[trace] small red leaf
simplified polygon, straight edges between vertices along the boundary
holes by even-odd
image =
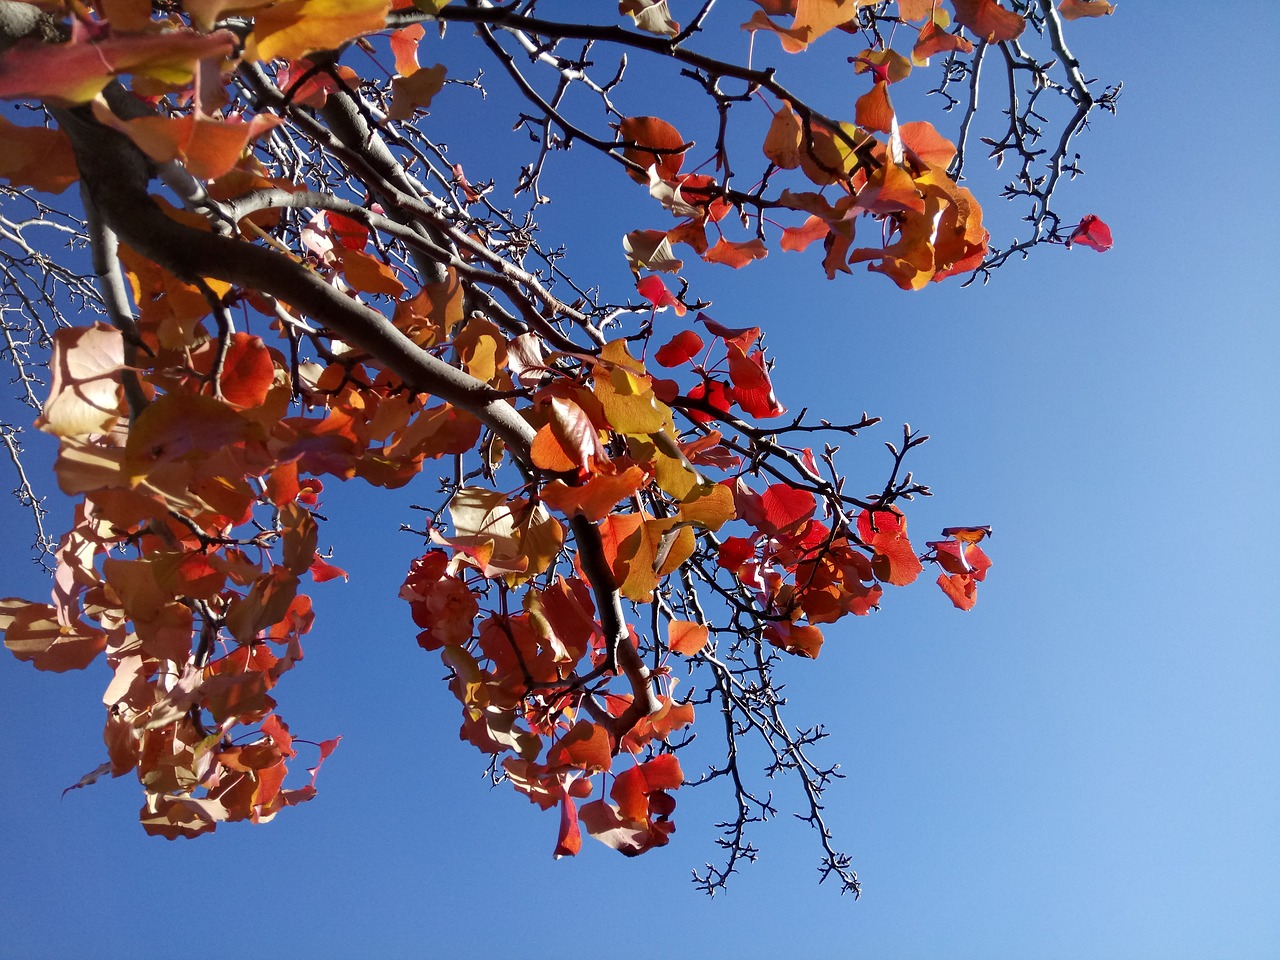
[[[686,314],[686,307],[671,294],[662,278],[655,274],[640,280],[637,284],[637,292],[657,308],[671,306],[678,317]]]
[[[1068,249],[1075,243],[1079,243],[1100,252],[1105,252],[1111,248],[1113,244],[1112,234],[1107,224],[1094,214],[1084,216],[1080,222],[1067,240]]]

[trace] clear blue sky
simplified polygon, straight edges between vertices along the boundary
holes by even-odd
[[[723,794],[681,792],[673,845],[631,862],[590,841],[577,860],[551,861],[556,818],[481,780],[478,754],[453,738],[457,711],[394,593],[417,544],[395,530],[414,491],[398,499],[330,484],[324,533],[353,582],[317,587],[322,620],[283,695],[293,729],[345,739],[321,775],[319,798],[264,827],[224,825],[213,838],[173,843],[145,836],[134,821],[141,794],[127,778],[58,797],[101,758],[103,668],[54,677],[0,656],[0,958],[165,956],[223,950],[288,958],[454,955],[552,957],[583,949],[621,959],[672,951],[702,957],[837,955],[871,958],[1259,958],[1280,956],[1280,621],[1273,558],[1277,529],[1280,202],[1272,185],[1280,112],[1273,67],[1280,12],[1271,2],[1236,3],[1207,14],[1201,5],[1121,3],[1116,17],[1076,24],[1071,36],[1089,74],[1125,80],[1121,112],[1080,141],[1089,175],[1063,195],[1064,210],[1103,215],[1117,238],[1113,252],[1049,250],[1000,272],[988,287],[903,294],[876,275],[822,282],[815,259],[779,254],[743,272],[699,274],[722,322],[767,327],[782,402],[837,417],[867,410],[934,436],[912,464],[937,495],[910,515],[917,537],[950,523],[993,523],[993,569],[974,612],[961,615],[929,584],[888,596],[882,612],[832,630],[821,660],[787,665],[794,721],[824,720],[847,779],[829,793],[829,820],[865,883],[859,903],[816,886],[812,838],[785,817],[756,833],[763,855],[712,902],[688,884],[689,869],[713,856],[711,821],[726,812]],[[0,497],[0,594],[40,598],[49,586],[26,561],[24,514]],[[849,450],[848,469],[874,484],[888,430]],[[662,220],[647,207],[642,221],[611,226],[602,283],[626,282],[615,235]],[[597,172],[576,181],[589,204]]]

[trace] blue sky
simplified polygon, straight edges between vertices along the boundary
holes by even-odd
[[[1089,74],[1126,81],[1119,118],[1103,120],[1080,142],[1088,175],[1062,194],[1063,210],[1102,215],[1117,238],[1112,252],[1045,250],[979,288],[948,284],[909,296],[873,274],[825,282],[815,258],[779,254],[740,273],[699,273],[719,321],[767,328],[781,401],[835,418],[870,410],[890,426],[847,450],[848,471],[874,485],[884,464],[881,443],[905,420],[933,435],[911,464],[937,494],[909,514],[917,539],[951,523],[992,523],[994,567],[974,611],[961,615],[927,582],[889,594],[880,613],[832,629],[820,660],[787,664],[794,722],[825,721],[846,779],[829,793],[828,818],[865,884],[859,903],[815,885],[816,848],[802,827],[785,817],[756,831],[762,857],[713,902],[693,891],[688,870],[715,856],[711,824],[726,812],[724,795],[681,791],[674,843],[631,862],[594,843],[575,860],[551,861],[556,818],[482,779],[478,754],[454,740],[456,708],[394,592],[418,544],[395,531],[416,491],[389,497],[330,483],[323,534],[353,581],[316,588],[322,621],[282,694],[293,729],[345,739],[321,774],[319,798],[263,827],[225,826],[211,839],[172,843],[144,836],[134,819],[141,794],[126,778],[59,798],[60,791],[101,760],[103,667],[56,677],[0,657],[0,956],[166,956],[199,947],[294,957],[559,954],[584,948],[624,959],[666,949],[708,957],[827,954],[872,958],[1259,958],[1280,955],[1280,623],[1272,562],[1280,468],[1277,195],[1268,182],[1280,145],[1273,42],[1280,15],[1271,3],[1234,3],[1221,26],[1185,6],[1126,3],[1108,20],[1077,23],[1070,36]],[[25,516],[10,499],[0,499],[0,593],[41,598],[48,584],[25,559]],[[645,221],[610,224],[601,283],[626,282],[612,236],[660,222],[658,211],[639,205]],[[596,203],[591,176],[575,173],[585,204]]]

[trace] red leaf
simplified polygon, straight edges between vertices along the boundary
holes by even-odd
[[[336,213],[328,212],[327,217],[329,232],[345,248],[364,251],[369,237],[369,230],[364,224]]]
[[[678,366],[691,361],[703,347],[703,341],[694,331],[684,330],[676,334],[672,339],[657,350],[655,354],[655,361],[662,366],[669,368]]]
[[[224,358],[220,381],[223,397],[231,403],[245,408],[260,406],[265,400],[274,381],[276,370],[270,352],[261,339],[244,332],[238,332],[233,335]]]
[[[760,327],[734,328],[726,327],[705,314],[700,312],[696,319],[703,323],[711,334],[721,338],[727,343],[733,343],[744,353],[752,347],[760,336]]]
[[[780,416],[786,412],[786,408],[779,403],[774,395],[772,385],[763,363],[763,353],[758,351],[748,357],[735,343],[728,343],[728,354],[730,377],[733,383],[733,399],[742,409],[757,418],[770,418]]]
[[[637,284],[637,292],[657,308],[668,306],[672,307],[677,316],[684,316],[686,312],[685,306],[671,294],[662,278],[654,274],[640,280]]]
[[[817,502],[813,494],[808,491],[794,488],[784,483],[777,483],[768,487],[760,497],[760,502],[763,515],[762,531],[774,535],[783,535],[797,533],[816,512]]]
[[[323,583],[340,577],[345,580],[349,579],[348,573],[343,569],[331,564],[316,554],[314,560],[308,567],[315,583]]]
[[[728,413],[731,404],[729,387],[721,381],[709,378],[689,389],[688,398],[692,400],[701,400],[722,413]],[[715,419],[713,415],[694,409],[687,409],[685,412],[690,419],[696,422],[705,423]]]
[[[576,804],[572,798],[566,794],[561,801],[561,823],[556,846],[552,855],[557,859],[566,856],[576,856],[580,851],[582,843]]]
[[[1111,248],[1113,244],[1112,234],[1107,224],[1094,214],[1084,216],[1080,222],[1067,240],[1068,249],[1075,243],[1079,243],[1100,252],[1105,252]]]

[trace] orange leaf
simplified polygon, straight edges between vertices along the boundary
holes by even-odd
[[[974,49],[974,44],[969,40],[955,33],[948,32],[936,19],[931,19],[921,28],[912,52],[912,58],[915,63],[924,66],[934,54],[946,51],[957,51],[963,53],[971,53]]]
[[[375,257],[358,250],[339,245],[334,252],[341,265],[343,276],[353,288],[362,292],[399,297],[406,289],[397,277],[395,269]]]
[[[800,119],[788,101],[783,101],[774,115],[763,144],[763,151],[766,157],[777,166],[784,169],[793,169],[799,166],[802,147],[802,127]]]
[[[957,608],[966,611],[972,609],[976,602],[976,585],[972,576],[963,574],[948,574],[944,573],[939,575],[937,583],[952,601]]]
[[[856,105],[856,121],[860,127],[885,133],[891,133],[894,121],[894,111],[889,99],[887,83],[877,81],[873,86],[872,90],[858,98]]]
[[[244,332],[237,332],[232,337],[223,362],[220,384],[223,396],[229,402],[241,407],[258,407],[265,401],[275,379],[276,369],[270,352],[261,339]]]
[[[762,241],[757,238],[748,241],[731,242],[722,237],[718,242],[703,254],[703,259],[708,262],[724,264],[739,269],[752,261],[765,258],[768,252]]]
[[[19,660],[32,662],[37,669],[58,672],[86,668],[106,647],[106,633],[79,622],[71,625],[59,624],[54,608],[46,604],[36,604],[10,598],[0,601],[0,626],[5,632],[4,644]]]
[[[558,859],[564,856],[575,856],[580,852],[582,841],[576,804],[572,798],[566,794],[561,798],[561,823],[556,846],[553,852],[553,856]]]
[[[899,126],[899,133],[904,147],[922,161],[935,169],[945,171],[956,151],[955,144],[940,135],[934,126],[926,121],[912,121]]]
[[[611,766],[611,747],[609,735],[604,727],[586,720],[580,720],[548,750],[546,764],[549,768],[570,767],[583,770],[590,774],[608,771]]]
[[[685,656],[695,656],[706,644],[709,638],[709,629],[704,625],[682,620],[671,620],[668,626],[668,647],[672,652]]]
[[[679,132],[668,122],[657,117],[644,116],[624,118],[618,125],[618,132],[621,139],[632,144],[623,149],[623,156],[646,170],[655,166],[659,180],[670,180],[678,175],[683,162],[685,142]],[[637,183],[647,183],[649,177],[629,168],[628,173]]]
[[[548,422],[539,430],[531,449],[531,456],[535,465],[541,469],[562,472],[575,469],[584,475],[594,472],[599,466],[608,463],[609,457],[599,437],[599,431],[582,408],[572,401],[554,397],[550,401]]]
[[[433,98],[443,87],[447,72],[444,65],[416,69],[412,74],[394,78],[392,82],[392,103],[387,115],[391,120],[407,120],[412,118],[419,109],[425,110],[430,107]]]
[[[389,44],[393,54],[396,73],[405,77],[412,75],[418,69],[417,52],[418,46],[425,33],[425,29],[421,23],[416,23],[392,33],[389,39]]]
[[[789,53],[796,53],[804,50],[808,44],[810,31],[806,29],[789,28],[783,27],[774,22],[761,10],[756,10],[752,15],[750,19],[741,25],[742,30],[753,33],[762,30],[773,33],[778,36],[784,50]]]
[[[65,133],[52,129],[18,126],[0,116],[0,175],[15,186],[27,186],[42,192],[58,194],[80,177],[70,142]]]
[[[798,625],[783,621],[766,625],[764,635],[770,643],[789,653],[811,659],[816,659],[820,651],[824,639],[820,628],[810,625]]]
[[[1026,23],[1025,19],[1017,14],[1002,7],[994,0],[951,0],[956,13],[956,21],[968,29],[980,39],[990,42],[1002,42],[1017,39],[1025,29]]]
[[[1062,0],[1058,8],[1060,15],[1069,22],[1082,18],[1093,18],[1110,15],[1115,11],[1115,6],[1106,0]]]
[[[593,522],[603,520],[617,504],[635,494],[645,484],[647,477],[642,468],[632,465],[621,474],[613,475],[602,474],[593,476],[580,486],[570,486],[559,480],[552,481],[542,489],[542,498],[547,504],[567,516],[580,513]]]
[[[827,222],[820,217],[811,215],[806,220],[804,224],[799,227],[789,227],[784,229],[780,243],[782,249],[788,251],[803,251],[812,243],[827,236],[829,229]]]

